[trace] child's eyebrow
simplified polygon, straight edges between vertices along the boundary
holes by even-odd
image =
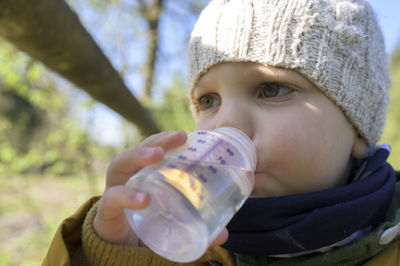
[[[212,85],[213,82],[207,79],[207,77],[202,77],[202,78],[197,80],[197,81],[193,86],[192,91],[192,95],[195,94],[196,91],[209,90]]]
[[[303,88],[310,88],[319,89],[316,85],[302,74],[297,71],[294,70],[277,67],[265,67],[261,65],[260,65],[256,68],[259,73],[260,73],[266,77],[267,78],[272,80],[270,81],[285,82],[290,83],[294,85],[299,86]]]
[[[202,94],[211,90],[211,88],[209,86],[205,85],[204,84],[200,86],[199,83],[196,83],[193,87],[191,93],[192,97],[196,97],[196,95]]]
[[[259,72],[269,78],[274,79],[282,79],[286,79],[290,76],[293,75],[301,75],[296,71],[278,67],[267,66],[259,65],[255,68],[253,68],[254,72],[258,73]]]

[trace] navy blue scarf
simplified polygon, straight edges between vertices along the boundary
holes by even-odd
[[[229,240],[222,246],[233,252],[256,256],[261,256],[296,253],[319,249],[341,241],[356,232],[381,223],[384,217],[394,193],[396,178],[395,171],[386,161],[390,151],[383,147],[377,148],[375,152],[358,167],[359,169],[352,174],[351,181],[356,180],[356,182],[340,187],[302,194],[268,198],[249,198],[227,226],[229,232]]]

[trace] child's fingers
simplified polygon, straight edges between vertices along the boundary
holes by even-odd
[[[187,136],[186,132],[182,130],[177,130],[179,131],[167,131],[156,134],[151,136],[142,142],[138,147],[150,147],[157,146],[161,147],[166,151],[180,146],[184,144],[186,142]]]
[[[183,131],[168,132],[162,132],[148,138],[144,141],[136,148],[127,150],[117,155],[111,162],[107,172],[106,189],[112,186],[125,184],[129,178],[143,167],[156,163],[164,158],[164,151],[181,146],[186,142],[187,134]]]
[[[165,151],[160,147],[140,147],[137,148],[126,150],[114,157],[109,166],[107,172],[106,189],[113,186],[120,185],[124,185],[129,178],[138,171],[142,168],[148,165],[154,164],[163,159]]]
[[[139,239],[131,230],[124,215],[123,209],[125,208],[138,209],[146,207],[150,201],[150,196],[142,192],[139,192],[124,186],[115,186],[106,190],[101,198],[93,224],[96,233],[103,239],[112,243],[120,244],[129,243],[133,245],[138,245]]]
[[[134,190],[134,189],[122,185],[120,186],[114,186],[106,190],[103,195],[100,201],[97,213],[97,218],[104,222],[118,220],[123,214],[123,208],[136,209],[140,209],[144,208],[148,205],[150,201],[150,197],[147,193]]]
[[[227,229],[225,227],[221,232],[211,244],[210,247],[221,245],[227,241],[228,239],[229,234]]]

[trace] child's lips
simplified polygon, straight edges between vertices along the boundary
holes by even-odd
[[[262,175],[262,172],[260,171],[255,171],[254,174],[254,178],[257,179]]]
[[[265,169],[257,168],[256,169],[254,172],[254,176],[256,179],[263,178],[266,176],[266,172],[263,170]]]

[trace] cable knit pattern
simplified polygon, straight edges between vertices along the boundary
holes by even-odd
[[[200,76],[217,63],[246,61],[255,62],[268,66],[273,66],[296,70],[304,75],[320,88],[324,94],[340,107],[352,124],[371,146],[377,143],[383,130],[387,108],[389,103],[388,90],[391,84],[388,68],[388,57],[385,51],[383,38],[374,14],[369,4],[362,0],[248,0],[212,0],[201,14],[192,33],[189,48],[189,86],[192,98],[192,90]]]

